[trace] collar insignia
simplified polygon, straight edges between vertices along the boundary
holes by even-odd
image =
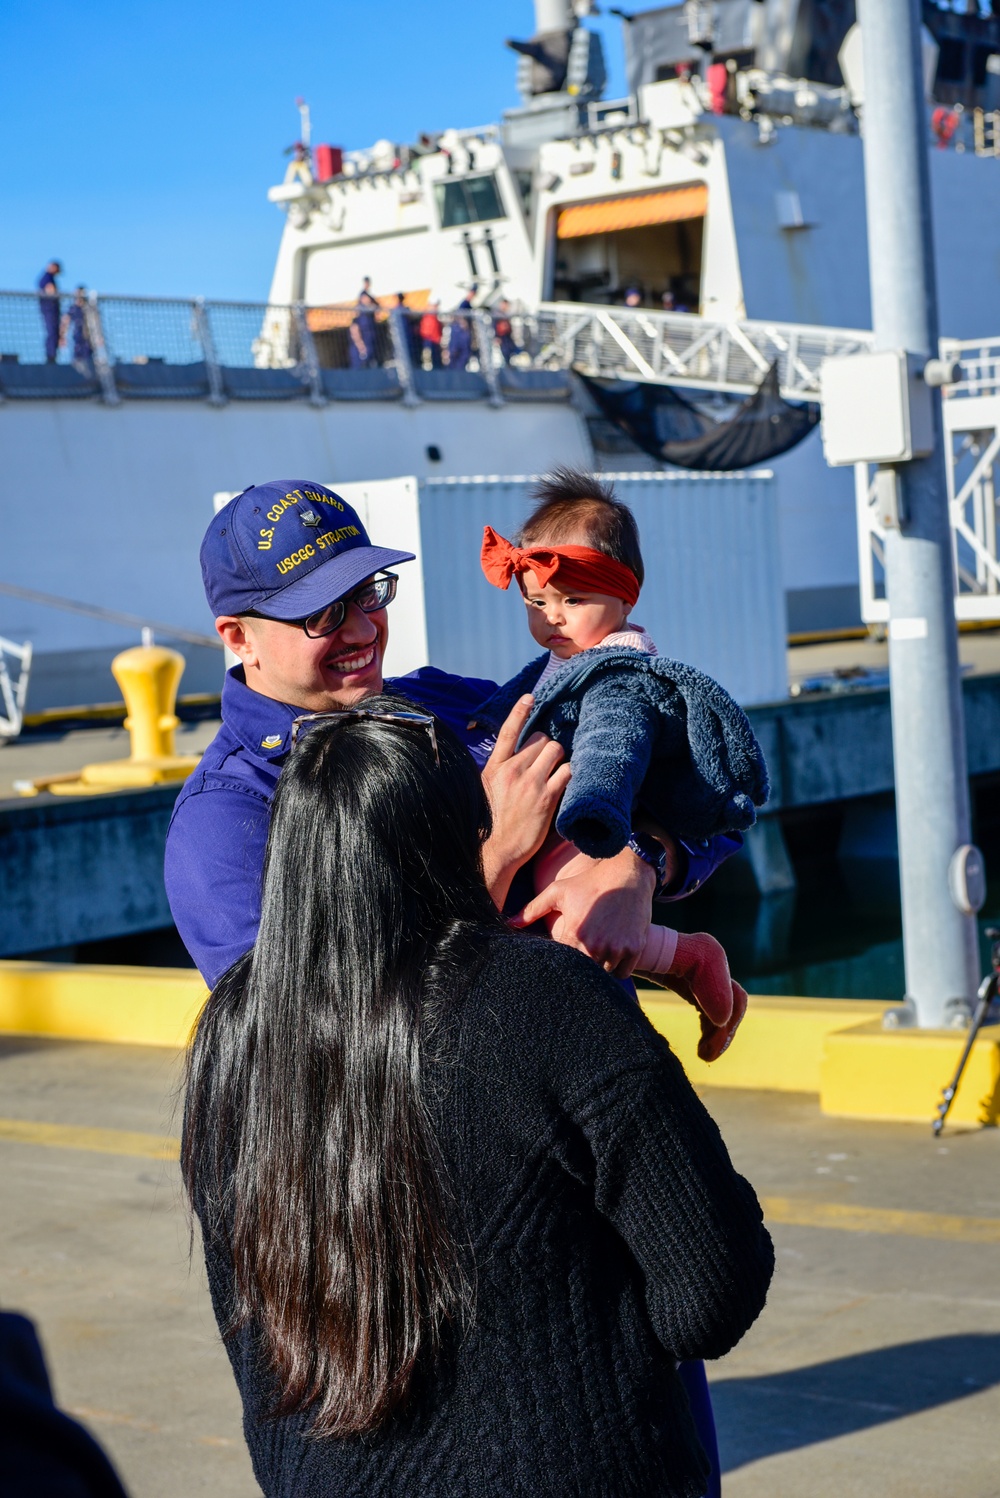
[[[304,526],[312,528],[318,527],[323,523],[322,516],[316,511],[310,508],[300,512],[300,521]]]
[[[261,748],[265,750],[272,750],[281,746],[283,742],[284,736],[280,734],[270,734],[262,739],[261,744]]]

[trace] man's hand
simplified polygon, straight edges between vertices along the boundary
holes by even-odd
[[[611,859],[588,860],[583,872],[555,880],[526,906],[510,924],[522,929],[547,916],[555,914],[549,933],[558,941],[581,950],[617,977],[628,978],[643,948],[648,931],[652,897],[656,883],[655,871],[627,848]]]
[[[496,745],[481,774],[493,814],[493,831],[483,850],[484,876],[494,902],[501,909],[506,899],[513,876],[541,847],[561,798],[571,778],[570,765],[562,763],[565,754],[559,744],[541,734],[533,735],[519,752],[515,747],[535,700],[530,695],[520,698],[498,733]]]
[[[668,976],[656,974],[658,982],[668,981],[670,988],[699,1010],[702,1032],[698,1047],[699,1057],[707,1063],[718,1059],[730,1043],[746,1011],[748,998],[744,989],[731,978],[726,953],[717,940],[707,933],[679,933],[676,953]]]

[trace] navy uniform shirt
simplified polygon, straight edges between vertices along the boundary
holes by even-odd
[[[177,798],[167,837],[165,871],[167,895],[176,926],[194,962],[210,986],[255,943],[260,915],[260,890],[271,798],[290,747],[292,722],[303,710],[267,698],[247,687],[242,666],[228,671],[222,692],[222,725]],[[466,728],[476,709],[497,689],[493,682],[450,675],[433,667],[424,667],[406,676],[386,682],[385,690],[407,698],[414,706],[435,715],[457,734],[481,768],[493,744],[481,731]],[[719,864],[742,844],[737,833],[696,845],[681,844],[688,862],[672,898],[679,898],[697,888]]]

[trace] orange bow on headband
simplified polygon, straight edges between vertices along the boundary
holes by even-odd
[[[625,565],[592,548],[577,546],[532,546],[521,548],[515,546],[486,525],[481,555],[481,564],[488,582],[505,591],[513,579],[528,571],[533,572],[542,588],[552,581],[564,592],[601,593],[620,598],[632,609],[639,596],[639,583],[633,572]]]

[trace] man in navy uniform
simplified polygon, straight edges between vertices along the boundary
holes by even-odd
[[[78,285],[75,291],[74,298],[62,320],[60,332],[61,340],[65,341],[68,334],[72,337],[72,362],[77,372],[86,377],[92,377],[94,373],[93,349],[91,344],[87,316],[86,286]]]
[[[259,921],[260,884],[271,797],[291,745],[293,722],[299,715],[353,706],[386,689],[405,698],[418,710],[434,714],[460,735],[481,767],[493,810],[494,830],[484,850],[484,873],[498,906],[508,904],[512,882],[544,838],[569,775],[559,745],[539,735],[518,751],[515,746],[532,704],[527,697],[513,710],[487,759],[469,722],[476,708],[495,688],[490,681],[453,676],[429,666],[385,683],[382,662],[388,636],[387,608],[395,595],[397,577],[387,569],[413,559],[413,553],[373,545],[353,507],[317,483],[274,481],[242,492],[214,517],[202,544],[201,563],[206,592],[219,635],[240,661],[226,676],[222,698],[222,726],[178,796],[167,839],[165,874],[171,910],[187,949],[210,986],[254,943]],[[658,872],[628,848],[559,886],[560,908],[554,934],[624,978],[631,971],[645,939]],[[661,875],[669,896],[678,897],[697,887],[741,841],[725,836],[692,847],[667,838]]]
[[[60,320],[60,302],[57,278],[62,269],[60,262],[53,260],[48,263],[38,279],[37,285],[40,292],[39,305],[44,331],[46,361],[51,364],[56,361],[61,339]]]

